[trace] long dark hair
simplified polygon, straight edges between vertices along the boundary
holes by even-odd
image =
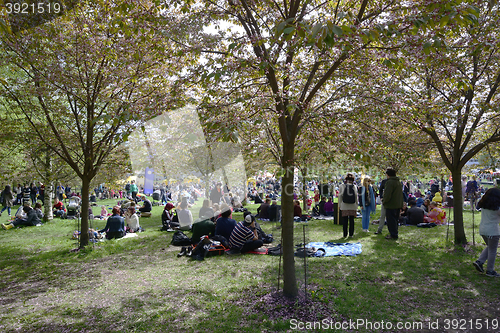
[[[12,195],[12,193],[10,185],[6,185],[4,191],[3,190],[4,194],[8,194]]]
[[[496,188],[489,188],[481,198],[477,205],[478,208],[482,208],[492,210],[498,210],[500,207],[500,189]]]

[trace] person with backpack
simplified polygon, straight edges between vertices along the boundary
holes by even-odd
[[[125,184],[125,189],[127,197],[130,197],[131,193],[131,186],[130,182],[127,182],[126,186]]]
[[[343,224],[343,233],[344,237],[353,237],[354,231],[354,219],[357,214],[358,201],[358,197],[357,188],[354,184],[354,177],[352,173],[347,173],[345,180],[345,183],[340,185],[339,190],[339,200],[341,213]]]

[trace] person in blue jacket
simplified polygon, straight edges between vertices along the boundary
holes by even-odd
[[[124,218],[120,214],[120,206],[114,206],[112,212],[112,216],[107,219],[106,225],[103,229],[99,231],[99,233],[106,232],[106,239],[120,238],[125,235],[125,222]]]

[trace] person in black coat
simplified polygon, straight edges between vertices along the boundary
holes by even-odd
[[[3,229],[7,230],[15,227],[21,225],[31,226],[35,226],[39,224],[41,224],[41,222],[36,212],[33,208],[28,205],[23,207],[23,210],[26,214],[26,218],[17,218],[12,222],[9,224],[3,224],[1,225]]]

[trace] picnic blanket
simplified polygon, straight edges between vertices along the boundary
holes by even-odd
[[[362,243],[344,243],[322,242],[311,242],[306,245],[307,248],[311,248],[313,247],[317,249],[317,250],[314,256],[318,257],[341,256],[343,255],[348,256],[355,256],[362,252]]]

